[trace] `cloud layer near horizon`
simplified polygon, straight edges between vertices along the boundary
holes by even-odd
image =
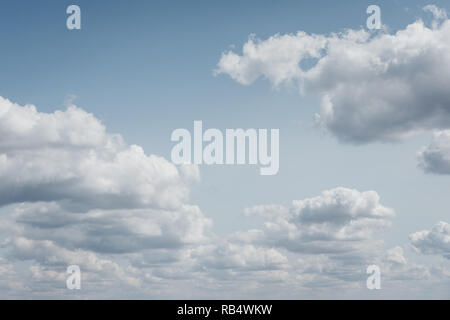
[[[66,266],[74,264],[79,265],[83,273],[83,291],[70,297],[152,297],[157,298],[226,297],[239,291],[240,297],[273,297],[273,292],[279,292],[279,298],[292,295],[309,297],[313,294],[332,296],[341,289],[364,290],[367,265],[376,263],[382,266],[386,281],[422,281],[426,284],[447,281],[447,266],[441,267],[438,279],[431,276],[428,267],[407,262],[402,247],[387,248],[380,237],[381,232],[390,227],[394,210],[382,204],[376,191],[360,191],[342,187],[326,190],[316,197],[293,201],[290,208],[280,205],[259,205],[245,209],[245,215],[256,215],[265,219],[264,227],[219,237],[211,231],[212,221],[202,213],[199,207],[188,203],[190,181],[199,179],[198,167],[176,167],[163,158],[145,154],[140,146],[127,145],[120,136],[107,133],[105,128],[92,114],[72,105],[65,110],[42,114],[32,105],[20,106],[0,97],[0,231],[2,244],[0,250],[0,295],[4,297],[66,297],[69,293],[65,288]],[[445,255],[445,238],[435,227],[432,232],[413,234],[410,240],[418,253]]]
[[[257,215],[263,219],[264,227],[219,237],[211,231],[212,221],[195,205],[189,203],[190,182],[199,180],[199,169],[193,165],[178,168],[162,157],[146,154],[140,146],[127,144],[119,134],[109,134],[103,124],[91,114],[73,105],[68,106],[67,110],[44,114],[32,105],[20,106],[0,96],[0,297],[69,297],[68,291],[65,287],[66,267],[73,264],[79,265],[83,273],[84,290],[70,297],[152,297],[156,298],[219,297],[273,297],[275,291],[279,297],[311,297],[313,293],[320,297],[335,297],[345,289],[352,293],[365,291],[365,268],[372,263],[382,266],[384,280],[393,285],[396,281],[419,282],[428,286],[447,284],[450,276],[445,262],[433,275],[428,267],[407,261],[403,246],[387,248],[380,236],[391,224],[395,211],[383,204],[376,191],[362,191],[342,187],[326,190],[314,197],[292,201],[290,208],[280,204],[254,206],[244,210],[245,215]],[[411,244],[418,254],[432,254],[448,258],[446,224],[442,222],[431,230],[411,234]],[[362,34],[349,32],[344,38],[337,35],[335,41],[358,42]],[[447,148],[438,135],[432,152],[445,153]],[[423,163],[428,163],[432,151],[426,150],[422,153]],[[312,51],[306,55],[321,54],[322,41],[331,41],[320,38],[318,52]],[[286,81],[282,75],[274,74],[275,83]]]

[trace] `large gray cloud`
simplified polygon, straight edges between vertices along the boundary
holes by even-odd
[[[425,130],[446,128],[450,127],[450,28],[450,21],[437,7],[429,6],[425,9],[433,12],[435,17],[431,27],[427,27],[420,19],[392,35],[384,32],[375,34],[362,30],[348,30],[342,33],[323,35],[307,34],[301,31],[296,34],[275,35],[265,40],[258,40],[253,35],[243,47],[242,56],[232,51],[223,54],[218,64],[217,74],[226,73],[241,84],[250,84],[260,77],[266,77],[276,86],[289,82],[296,82],[304,94],[318,94],[321,98],[321,108],[315,117],[317,122],[326,128],[342,141],[356,143],[397,140]],[[312,66],[303,66],[312,62]]]

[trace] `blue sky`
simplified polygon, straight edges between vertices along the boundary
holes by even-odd
[[[312,95],[301,95],[295,85],[276,87],[262,77],[250,85],[241,85],[225,74],[214,75],[222,54],[231,50],[240,54],[251,33],[263,40],[277,34],[293,34],[300,30],[310,34],[328,34],[353,29],[364,29],[367,17],[365,10],[373,1],[148,1],[2,1],[0,8],[0,96],[20,105],[33,104],[43,113],[66,109],[67,100],[92,114],[104,124],[108,132],[121,134],[127,143],[140,145],[147,154],[155,154],[169,159],[173,144],[169,135],[177,128],[193,129],[193,120],[202,120],[205,128],[280,128],[280,172],[274,176],[260,176],[258,166],[200,166],[201,181],[191,186],[189,202],[199,206],[204,215],[213,219],[212,231],[220,238],[236,232],[263,227],[264,218],[243,216],[244,209],[259,204],[279,204],[289,207],[293,200],[315,197],[323,191],[341,186],[362,191],[376,190],[383,205],[396,209],[392,228],[385,232],[383,238],[389,247],[402,246],[413,232],[431,228],[439,221],[448,221],[448,195],[450,188],[448,176],[427,174],[417,168],[416,152],[431,141],[431,132],[426,132],[401,142],[376,141],[361,145],[342,142],[314,125],[313,118],[319,107],[319,97]],[[421,9],[431,3],[450,12],[450,4],[445,1],[377,1],[382,13],[382,20],[391,34],[422,17],[429,25],[432,17]],[[79,4],[82,14],[82,30],[68,31],[65,25],[67,15],[64,10],[71,4]]]

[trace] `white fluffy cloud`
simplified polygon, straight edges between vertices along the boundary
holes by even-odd
[[[430,230],[426,230],[414,233],[410,235],[410,240],[413,247],[419,252],[423,254],[436,254],[441,255],[450,260],[450,224],[443,222],[439,222]]]
[[[390,226],[389,218],[393,217],[395,213],[393,209],[384,206],[380,203],[378,194],[373,191],[361,192],[357,190],[340,187],[325,191],[319,196],[302,200],[293,201],[292,206],[288,209],[278,205],[258,206],[245,210],[246,214],[255,214],[264,216],[267,220],[264,230],[254,231],[240,236],[253,241],[258,241],[276,246],[280,246],[295,252],[316,253],[346,253],[360,250],[376,231],[382,230]]]
[[[443,131],[438,131],[433,134],[433,138],[430,144],[426,147],[422,148],[418,155],[419,167],[423,169],[426,173],[445,174],[450,174],[450,130],[441,130]]]
[[[407,261],[403,248],[399,246],[388,248],[381,239],[381,233],[391,225],[390,220],[395,214],[394,210],[380,203],[379,195],[374,191],[361,192],[357,190],[340,187],[325,191],[318,196],[301,200],[295,200],[289,208],[279,205],[261,205],[248,208],[243,212],[247,215],[261,216],[265,220],[264,229],[237,233],[233,240],[257,247],[275,249],[286,257],[288,261],[282,270],[288,281],[302,287],[317,290],[325,288],[356,290],[365,286],[367,266],[375,264],[381,268],[384,286],[392,286],[396,283],[406,281],[413,286],[418,283],[423,286],[445,280],[447,267],[442,268],[443,272],[433,278],[428,266]]]
[[[243,47],[242,57],[231,51],[223,54],[218,64],[217,74],[224,73],[228,74],[235,80],[242,84],[250,84],[260,77],[267,78],[276,85],[304,76],[305,72],[300,68],[299,64],[303,59],[312,58],[320,58],[322,49],[326,46],[328,39],[320,35],[308,35],[301,31],[294,35],[276,35],[264,41],[257,40],[254,35],[251,35],[249,40]]]
[[[183,182],[176,167],[163,158],[153,155],[147,156],[141,147],[135,145],[127,146],[120,135],[113,135],[106,133],[104,126],[92,115],[74,106],[70,106],[66,111],[57,111],[50,114],[38,112],[34,106],[20,106],[0,97],[0,204],[6,204],[16,202],[66,200],[68,205],[92,207],[119,208],[144,207],[171,208],[179,207],[187,199],[188,189]]]
[[[403,248],[398,246],[387,250],[387,261],[391,262],[398,265],[405,265],[407,262],[403,254]]]
[[[326,35],[307,34],[303,32],[285,35],[277,34],[266,40],[259,40],[252,36],[243,47],[242,56],[231,51],[222,54],[216,73],[226,73],[241,84],[250,84],[260,77],[268,78],[276,86],[288,82],[297,82],[304,93],[318,94],[322,100],[320,112],[316,114],[316,120],[342,141],[357,143],[365,143],[378,140],[385,141],[397,140],[424,130],[450,128],[450,92],[448,85],[450,81],[450,22],[447,18],[444,11],[430,5],[425,8],[436,16],[432,27],[428,27],[420,20],[393,34],[383,32],[375,34],[362,30],[348,30],[342,33]]]
[[[289,273],[291,278],[300,280],[303,287],[338,287],[357,286],[362,284],[365,277],[364,271],[367,266],[376,262],[380,264],[383,260],[384,245],[376,235],[390,226],[390,218],[395,215],[394,210],[381,204],[378,194],[374,191],[361,192],[353,189],[341,187],[325,191],[318,196],[301,200],[293,201],[291,207],[287,208],[281,205],[261,205],[248,208],[243,212],[247,215],[255,215],[265,218],[264,228],[260,230],[251,230],[235,234],[234,240],[255,246],[276,249],[283,253],[289,259],[289,268],[283,269]]]
[[[233,269],[237,270],[241,269],[250,270],[262,270],[279,269],[285,267],[288,262],[288,258],[273,248],[256,247],[249,244],[240,244],[227,241],[222,241],[203,253],[202,264],[204,267],[216,269]]]

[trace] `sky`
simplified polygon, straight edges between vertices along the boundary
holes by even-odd
[[[0,220],[0,298],[229,298],[286,298],[449,299],[450,285],[450,229],[448,214],[450,159],[450,23],[446,14],[450,9],[448,1],[247,1],[17,1],[0,3]],[[256,165],[215,165],[181,166],[171,163],[172,132],[181,127],[193,132],[194,120],[202,120],[204,129],[280,129],[280,166],[277,175],[263,176]],[[66,289],[66,267],[79,264],[82,274],[82,290]],[[379,291],[366,288],[366,266],[379,265],[383,282]],[[66,8],[74,3],[81,8],[81,30],[66,29]],[[366,8],[374,3],[381,8],[382,30],[368,30]]]

